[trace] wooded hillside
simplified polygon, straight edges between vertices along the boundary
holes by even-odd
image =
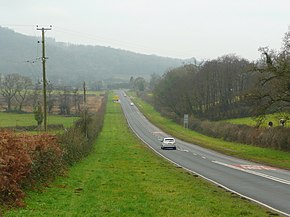
[[[152,73],[161,74],[165,73],[168,69],[181,65],[183,60],[135,53],[128,51],[116,49],[108,47],[76,45],[58,42],[51,38],[46,38],[47,74],[47,79],[56,84],[65,84],[76,85],[82,83],[83,81],[94,82],[106,79],[113,80],[122,80],[129,81],[131,76],[148,78]],[[40,37],[27,36],[17,33],[9,29],[0,27],[0,74],[7,74],[16,73],[41,80],[42,76],[42,71],[40,58],[42,54],[41,43],[37,42],[41,40]]]

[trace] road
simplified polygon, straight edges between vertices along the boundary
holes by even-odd
[[[279,169],[251,162],[228,156],[176,139],[177,146],[177,150],[161,150],[160,141],[163,137],[170,137],[148,121],[141,113],[135,105],[130,105],[131,101],[129,97],[125,97],[124,92],[119,91],[119,94],[122,107],[128,123],[131,128],[136,135],[153,150],[159,155],[165,158],[178,166],[194,173],[222,187],[243,197],[260,204],[277,212],[286,216],[290,216],[290,171]]]

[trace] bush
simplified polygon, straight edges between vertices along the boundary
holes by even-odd
[[[61,164],[58,163],[62,155],[62,151],[54,136],[45,134],[41,135],[17,135],[9,131],[1,131],[0,134],[0,200],[1,204],[8,204],[12,205],[23,206],[23,199],[25,195],[22,188],[28,183],[33,183],[39,180],[39,176],[47,178],[51,178],[51,175],[57,173]],[[44,181],[44,179],[40,180]]]
[[[33,145],[30,155],[32,156],[32,162],[31,170],[26,180],[25,186],[31,186],[31,183],[37,182],[41,183],[46,182],[53,179],[58,175],[64,170],[62,157],[63,155],[63,150],[57,140],[57,137],[52,135],[46,134],[34,136],[35,142]]]

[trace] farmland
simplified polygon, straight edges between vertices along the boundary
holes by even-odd
[[[34,119],[34,114],[30,113],[24,114],[18,114],[12,113],[0,112],[0,128],[7,127],[27,126],[31,126],[35,125],[36,127],[36,122]],[[78,117],[68,117],[57,115],[49,115],[47,121],[48,121],[48,125],[53,124],[63,124],[64,128],[70,127],[73,123],[74,121],[78,119]]]
[[[22,108],[21,112],[15,110],[12,112],[4,112],[7,108],[3,97],[0,97],[0,103],[1,101],[0,107],[2,111],[0,113],[0,128],[10,128],[29,127],[33,128],[33,126],[37,127],[37,123],[34,117],[33,110],[33,96],[34,95],[30,94]],[[53,95],[54,100],[54,104],[49,113],[47,117],[47,125],[61,125],[65,128],[69,127],[77,120],[79,115],[78,112],[83,109],[83,104],[81,96],[79,95],[78,105],[73,104],[73,95],[67,95],[72,98],[68,104],[70,107],[70,113],[68,114],[59,115],[61,112],[60,104],[62,99],[58,92],[54,92]],[[86,105],[89,111],[90,112],[94,112],[98,111],[103,99],[102,92],[90,92],[87,96],[87,103]],[[14,102],[13,106],[16,107],[16,103]],[[79,109],[79,111],[76,110]]]

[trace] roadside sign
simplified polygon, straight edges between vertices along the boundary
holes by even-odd
[[[188,128],[189,117],[188,114],[184,114],[184,127],[187,128]]]

